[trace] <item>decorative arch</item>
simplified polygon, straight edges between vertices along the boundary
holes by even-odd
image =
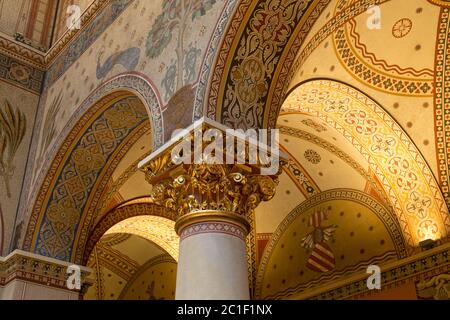
[[[248,128],[275,127],[279,111],[283,102],[291,80],[306,54],[312,51],[331,33],[351,19],[365,12],[369,6],[383,3],[389,0],[354,0],[346,9],[339,12],[315,35],[299,55],[299,51],[313,25],[331,1],[327,0],[297,1],[292,0],[280,1],[271,0],[257,1],[241,1],[230,22],[222,41],[221,46],[217,51],[216,60],[209,79],[210,83],[203,102],[203,114],[208,117],[231,127]],[[276,29],[272,32],[264,32],[273,25]]]
[[[52,161],[56,156],[59,151],[64,145],[66,138],[88,110],[95,105],[106,105],[112,100],[117,92],[120,94],[125,92],[136,95],[142,102],[145,106],[151,123],[152,137],[152,145],[154,149],[160,146],[164,143],[164,130],[162,104],[159,94],[151,80],[144,75],[136,72],[130,72],[117,75],[103,83],[90,94],[80,105],[68,121],[51,146],[47,151],[41,168],[36,168],[36,163],[33,170],[40,169],[35,183],[33,181],[33,187],[42,185]],[[25,192],[30,192],[31,195],[25,209],[21,206],[20,210],[28,211],[32,204],[31,202],[35,201],[33,191],[29,189],[32,182],[31,175],[27,173],[27,182]],[[37,124],[38,129],[37,132],[41,131],[39,120]],[[32,150],[32,156],[36,157],[36,150]]]
[[[332,189],[313,196],[299,205],[285,218],[272,235],[263,253],[256,278],[255,295],[257,299],[279,299],[323,283],[356,272],[367,265],[373,263],[382,263],[394,259],[399,259],[407,257],[407,245],[402,235],[402,231],[395,214],[372,197],[362,191],[350,189]],[[319,211],[328,211],[328,215],[321,217],[320,227],[334,227],[336,232],[341,234],[329,236],[336,239],[336,245],[330,238],[326,240],[330,246],[327,250],[336,255],[335,267],[325,270],[309,272],[311,279],[306,280],[302,278],[308,271],[304,269],[309,254],[301,245],[312,227],[309,223],[309,219]],[[338,263],[345,258],[341,254],[351,254],[349,241],[350,237],[358,238],[358,234],[360,237],[358,241],[352,241],[352,246],[368,245],[372,252],[368,252],[369,260],[363,260],[356,255],[352,264]],[[281,291],[273,292],[278,283],[267,283],[267,276],[269,272],[282,274],[284,280]],[[359,219],[366,220],[371,220],[370,225],[373,228],[371,232],[368,225],[361,223],[365,230],[352,229]],[[389,237],[384,239],[384,248],[378,246],[379,236]],[[289,265],[295,266],[295,273],[289,274]],[[345,203],[352,204],[347,206],[348,210],[344,210]],[[279,260],[289,256],[288,261]],[[355,231],[355,235],[350,235],[350,230]],[[337,251],[340,242],[342,251]],[[363,214],[371,214],[372,218]],[[294,253],[288,250],[296,250]],[[301,266],[302,270],[296,270]],[[305,250],[305,254],[300,250]]]
[[[331,80],[310,80],[293,89],[284,104],[281,112],[304,112],[319,118],[335,128],[348,140],[352,143],[367,160],[389,196],[403,231],[403,235],[411,249],[418,246],[420,241],[430,238],[435,240],[448,237],[450,233],[450,217],[441,192],[431,171],[422,156],[408,136],[389,114],[376,103],[364,94],[345,84]]]
[[[76,114],[80,115],[84,113],[92,106],[104,97],[118,91],[127,91],[137,96],[142,102],[147,110],[148,118],[150,119],[152,134],[152,145],[154,150],[164,144],[164,125],[162,107],[163,104],[156,87],[150,79],[143,74],[136,72],[131,72],[129,73],[123,73],[113,77],[98,87],[79,107]]]
[[[72,262],[72,250],[86,200],[102,169],[110,157],[122,153],[145,132],[152,128],[158,140],[162,141],[162,121],[159,102],[156,94],[145,79],[136,75],[124,74],[116,77],[104,84],[85,101],[71,119],[61,135],[66,137],[56,155],[46,173],[33,206],[30,219],[22,248],[44,255]],[[146,103],[151,102],[150,106],[157,114],[150,117],[151,121],[159,126],[156,130],[150,126],[148,109],[139,97],[145,97]],[[56,141],[54,148],[59,145]],[[86,111],[80,116],[81,111]]]
[[[176,221],[175,213],[153,203],[137,203],[118,207],[111,210],[107,215],[96,224],[90,233],[87,241],[85,247],[76,246],[77,249],[76,256],[82,256],[81,264],[86,265],[90,255],[96,244],[107,231],[120,222],[133,217],[142,216],[153,216],[166,218],[173,221]]]

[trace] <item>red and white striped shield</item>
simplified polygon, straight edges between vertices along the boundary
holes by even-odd
[[[316,243],[313,250],[307,261],[307,267],[313,271],[318,272],[327,272],[333,270],[335,267],[335,257],[329,246],[324,242]]]
[[[322,227],[322,222],[328,218],[328,213],[324,210],[318,210],[309,217],[309,225],[314,228],[313,232],[307,235],[304,239],[303,246],[313,249],[307,261],[307,267],[311,270],[322,273],[330,271],[335,268],[335,256],[331,249],[326,242],[331,234],[334,233],[336,226]]]

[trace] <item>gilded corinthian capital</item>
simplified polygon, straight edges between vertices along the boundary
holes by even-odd
[[[212,121],[202,119],[173,139],[161,150],[151,155],[140,164],[140,168],[146,174],[146,179],[153,187],[151,195],[154,202],[178,213],[178,217],[195,212],[209,210],[229,212],[245,216],[254,211],[261,201],[267,201],[273,198],[278,181],[278,177],[281,172],[279,151],[273,144],[270,146],[257,140],[244,135],[235,134],[230,130]],[[272,172],[266,168],[274,165],[274,160],[278,169]]]

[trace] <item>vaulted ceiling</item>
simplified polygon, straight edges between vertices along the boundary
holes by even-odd
[[[127,219],[109,229],[95,246],[89,257],[87,265],[94,271],[91,276],[93,283],[83,297],[87,300],[169,300],[174,299],[178,249],[178,238],[174,230],[174,222],[164,218],[144,216]]]
[[[445,184],[448,175],[445,162],[447,152],[443,140],[443,100],[449,98],[438,87],[438,73],[442,75],[443,43],[447,32],[445,23],[449,1],[400,0],[384,1],[331,0],[308,2],[322,8],[293,56],[288,74],[280,85],[286,92],[275,85],[277,63],[285,62],[287,53],[279,56],[267,66],[257,50],[246,50],[246,45],[261,35],[253,30],[263,22],[255,18],[249,35],[242,31],[249,26],[243,24],[230,36],[237,53],[221,62],[220,47],[216,47],[219,58],[204,61],[204,68],[228,72],[214,72],[209,79],[212,90],[206,105],[206,115],[232,126],[273,125],[279,128],[281,147],[291,157],[283,171],[275,199],[259,206],[256,212],[254,238],[259,269],[256,285],[258,297],[285,297],[314,285],[320,285],[362,269],[366,265],[402,258],[414,252],[421,239],[445,237],[448,227],[448,195]],[[135,96],[127,96],[107,108],[114,112],[112,124],[132,119],[129,126],[137,132],[122,155],[98,167],[99,183],[85,194],[99,194],[91,226],[101,225],[110,214],[127,212],[127,208],[155,208],[148,196],[152,188],[145,181],[144,174],[137,169],[137,163],[151,152],[152,133],[144,107]],[[89,257],[89,265],[97,270],[97,283],[105,277],[105,289],[92,288],[87,297],[117,298],[114,292],[121,291],[139,269],[154,259],[172,265],[176,262],[176,251],[170,231],[170,221],[135,219],[116,225],[102,238]],[[66,30],[63,12],[72,1],[59,1],[59,15],[55,17],[56,8],[51,0],[17,1],[13,7],[9,0],[0,0],[0,31],[10,36],[18,32],[29,38],[34,46],[49,47],[51,38],[58,39]],[[102,59],[131,45],[115,33],[105,33],[74,65],[56,76],[48,94],[48,104],[62,91],[68,104],[78,105],[105,80],[94,74]],[[136,70],[152,77],[161,93],[161,107],[165,116],[166,140],[176,125],[192,118],[193,85],[184,86],[178,93],[167,83],[175,57],[170,61],[163,55],[140,62]],[[162,10],[161,3],[137,2],[124,19],[134,18],[152,28],[156,10]],[[310,235],[320,229],[330,233],[326,243],[329,260],[323,264],[314,261]],[[69,260],[75,256],[70,243],[66,248],[47,248],[45,241],[38,245],[41,254],[50,254]],[[125,276],[106,262],[118,250],[133,271]],[[197,54],[206,52],[213,26],[218,22],[203,21],[199,30],[202,39]],[[145,35],[136,36],[141,30],[132,24],[132,45],[144,51]],[[273,83],[262,83],[262,66],[273,71]],[[240,1],[242,6],[258,8],[272,1]],[[114,32],[123,32],[130,27],[129,22],[118,20]],[[137,297],[145,297],[152,284],[144,281]],[[100,1],[75,1],[83,10]],[[324,212],[320,226],[309,222],[319,212]],[[125,104],[132,106],[139,116],[120,111]],[[278,95],[278,105],[271,111],[270,98]],[[113,75],[124,71],[120,65],[108,70]],[[86,82],[80,90],[75,84],[80,77]],[[72,109],[59,117],[66,122]],[[258,96],[267,105],[254,104]],[[90,132],[86,129],[81,140],[88,139]],[[201,86],[203,81],[198,74],[196,85]],[[169,298],[173,292],[163,292],[162,296]],[[83,208],[77,208],[79,216],[84,216]],[[299,7],[307,2],[291,2]],[[379,5],[366,10],[371,2]],[[235,17],[238,22],[240,10],[236,10]],[[140,209],[133,209],[132,215],[137,215]],[[239,113],[246,108],[254,112]],[[77,262],[83,258],[78,251]],[[136,252],[135,246],[145,251]],[[311,17],[309,10],[304,19]],[[197,61],[194,69],[202,65]]]

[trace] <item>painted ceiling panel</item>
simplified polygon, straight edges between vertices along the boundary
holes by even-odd
[[[365,62],[383,71],[393,75],[400,74],[407,76],[414,74],[424,74],[420,78],[432,78],[432,70],[434,66],[434,54],[437,29],[430,26],[430,21],[438,21],[440,8],[420,0],[395,0],[386,2],[380,6],[381,17],[379,28],[371,29],[366,25],[370,14],[361,14],[346,24],[346,37],[355,44],[354,49]]]
[[[358,152],[353,145],[334,128],[319,118],[311,115],[299,113],[291,113],[282,113],[279,118],[277,124],[279,126],[291,127],[300,130],[305,131],[326,141],[345,153],[363,168],[368,169],[369,165],[364,157]],[[280,143],[284,143],[282,139]]]
[[[274,299],[287,298],[293,294],[301,293],[308,288],[311,289],[337,279],[360,272],[365,273],[365,267],[372,263],[379,263],[394,259],[398,256],[394,243],[394,235],[385,226],[380,214],[371,209],[365,203],[355,203],[350,192],[350,197],[346,199],[339,199],[338,192],[332,191],[325,197],[319,196],[312,198],[311,202],[293,210],[273,235],[266,248],[258,274],[257,287],[257,297],[262,298]],[[357,193],[353,193],[353,197],[358,198]]]
[[[363,176],[348,163],[335,154],[313,143],[284,134],[279,137],[289,141],[284,143],[289,151],[301,164],[317,184],[322,191],[339,187],[345,187],[359,190],[363,190],[366,182]]]

